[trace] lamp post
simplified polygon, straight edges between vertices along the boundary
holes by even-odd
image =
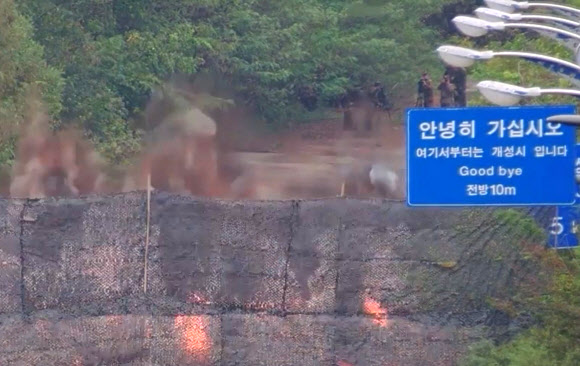
[[[464,34],[471,37],[480,37],[485,35],[490,31],[501,31],[507,28],[524,28],[535,30],[542,30],[555,33],[563,37],[567,37],[572,38],[578,41],[580,40],[580,35],[572,32],[557,28],[533,23],[519,23],[491,22],[478,18],[466,16],[457,16],[452,20],[458,30]]]
[[[552,38],[563,41],[574,53],[574,60],[580,64],[580,35],[572,32],[557,28],[533,23],[519,23],[491,22],[478,18],[466,16],[457,16],[452,20],[458,30],[465,35],[472,37],[480,37],[485,35],[490,31],[501,31],[507,28],[519,28],[535,30]]]
[[[533,15],[528,15],[517,13],[510,13],[495,9],[490,8],[480,7],[475,10],[474,12],[477,17],[484,20],[492,22],[499,21],[505,21],[514,22],[531,20],[544,21],[553,23],[574,29],[580,27],[580,22],[558,17],[532,14]]]
[[[533,8],[542,8],[556,11],[563,14],[575,17],[580,18],[580,10],[575,8],[564,5],[540,2],[515,1],[511,0],[485,0],[486,5],[491,8],[494,9],[510,13],[520,10],[527,10]]]
[[[547,22],[550,25],[557,27],[563,27],[563,29],[573,33],[578,33],[580,26],[580,22],[573,21],[568,19],[543,15],[526,15],[517,13],[507,13],[494,9],[481,7],[475,10],[475,15],[479,18],[487,21],[494,22],[500,21],[515,22],[530,20],[534,20]],[[536,29],[535,32],[559,42],[563,43],[567,47],[576,53],[577,43],[574,39],[563,36],[557,33]]]
[[[455,17],[453,21],[458,30],[467,36],[478,37],[485,35],[491,30],[503,30],[507,28],[526,28],[537,32],[563,43],[574,52],[574,61],[580,65],[580,36],[577,32],[579,23],[567,19],[541,15],[523,15],[514,12],[535,7],[547,8],[575,19],[580,19],[580,10],[570,7],[556,4],[523,2],[510,0],[485,0],[486,5],[493,9],[477,8],[475,14],[479,19],[463,16]],[[497,56],[520,57],[528,61],[537,63],[557,73],[562,74],[570,79],[577,86],[580,79],[578,66],[556,58],[542,55],[520,52],[510,52],[476,51],[464,48],[451,46],[441,46],[437,50],[441,59],[450,65],[466,67],[472,65],[476,60],[481,59],[487,60]],[[537,87],[527,88],[495,81],[486,80],[478,83],[477,87],[479,91],[486,99],[494,104],[502,106],[511,106],[519,103],[525,97],[536,97],[546,94],[556,94],[574,96],[580,99],[580,90],[554,88],[550,89]],[[557,115],[546,118],[549,124],[566,124],[580,127],[580,115]],[[527,20],[533,20],[544,21],[565,27],[567,30],[530,23],[518,23]],[[580,184],[580,176],[577,165],[576,172],[576,182]],[[559,233],[556,233],[556,247],[558,240]],[[555,215],[558,216],[558,208]]]
[[[555,115],[547,118],[546,120],[551,123],[558,123],[572,125],[576,126],[580,126],[580,115]],[[577,172],[577,174],[576,179],[579,184],[580,182],[580,172]]]
[[[481,94],[489,101],[497,105],[504,106],[511,106],[517,104],[522,99],[528,97],[537,97],[546,94],[557,94],[573,96],[580,98],[580,90],[551,88],[552,89],[544,89],[537,87],[527,88],[513,85],[501,82],[485,80],[478,83],[477,87]]]
[[[451,66],[458,67],[469,67],[473,65],[476,60],[488,60],[497,57],[513,57],[520,58],[533,63],[538,64],[551,71],[556,73],[572,82],[576,86],[580,87],[580,66],[560,59],[539,54],[510,51],[502,51],[498,52],[492,51],[479,51],[461,47],[449,45],[442,45],[437,50],[438,54],[442,61]]]

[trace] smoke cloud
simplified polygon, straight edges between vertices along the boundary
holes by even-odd
[[[12,173],[12,177],[9,190],[10,196],[18,198],[41,198],[53,196],[62,196],[66,197],[84,195],[92,193],[104,193],[106,189],[101,159],[90,142],[82,137],[82,133],[73,127],[56,132],[52,132],[49,127],[48,118],[41,112],[37,112],[23,127],[17,146],[16,155],[16,160]]]

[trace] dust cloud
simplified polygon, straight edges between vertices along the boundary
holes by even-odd
[[[83,138],[81,132],[72,127],[56,132],[52,132],[49,127],[48,119],[44,113],[39,111],[34,113],[33,117],[23,126],[17,146],[15,163],[9,188],[10,196],[17,198],[41,198],[53,196],[76,196],[94,193],[105,193],[105,177],[102,171],[103,164],[99,156],[89,141]]]
[[[231,128],[220,119],[220,125],[189,98],[169,93],[154,93],[144,116],[148,131],[140,153],[132,164],[125,168],[121,184],[115,183],[105,173],[108,167],[89,140],[83,137],[82,131],[71,127],[53,132],[43,111],[36,112],[23,126],[18,139],[15,161],[11,176],[9,193],[13,198],[75,197],[87,195],[146,190],[149,175],[152,189],[195,196],[228,199],[273,199],[330,197],[344,194],[352,196],[377,196],[399,198],[400,186],[395,170],[368,160],[354,158],[356,146],[328,144],[326,153],[292,140],[288,142],[281,153],[271,153],[234,151]]]

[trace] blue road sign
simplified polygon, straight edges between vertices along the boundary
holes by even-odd
[[[580,184],[577,184],[576,195],[576,199],[573,206],[557,206],[555,215],[552,220],[549,229],[548,247],[556,249],[566,249],[580,246],[577,238],[578,225],[580,225]],[[580,183],[580,144],[576,144],[575,172],[576,182]]]
[[[574,166],[576,138],[574,126],[545,122],[546,117],[559,114],[575,114],[574,105],[551,105],[547,106],[501,107],[433,108],[411,108],[407,110],[407,205],[412,206],[474,206],[573,205],[575,198]]]

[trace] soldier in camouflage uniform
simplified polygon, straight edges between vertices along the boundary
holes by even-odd
[[[459,107],[464,107],[467,105],[466,96],[466,71],[464,68],[447,66],[446,68],[445,75],[448,75],[452,84],[454,85],[455,89],[455,105]]]
[[[442,80],[437,89],[440,91],[440,107],[450,107],[454,105],[455,88],[453,84],[451,84],[450,80],[449,75],[444,75]]]
[[[423,72],[421,78],[418,82],[418,97],[417,101],[416,106],[421,107],[432,107],[434,103],[433,90],[432,84],[431,80],[429,76],[426,72]]]

